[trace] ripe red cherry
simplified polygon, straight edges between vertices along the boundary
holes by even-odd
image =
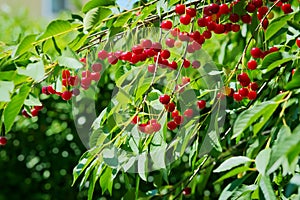
[[[201,65],[202,64],[198,61],[196,60],[192,62],[192,67],[196,69],[200,67]]]
[[[172,28],[173,24],[170,20],[165,20],[161,22],[161,28],[165,30],[170,30]]]
[[[293,12],[293,9],[292,9],[290,4],[282,4],[281,8],[285,14],[289,14],[289,13]]]
[[[249,13],[253,13],[256,9],[255,5],[254,4],[250,2],[250,3],[247,4],[246,9]]]
[[[269,22],[267,18],[265,18],[262,23],[262,26],[264,30],[266,30],[269,24]]]
[[[189,187],[185,188],[182,192],[183,195],[187,196],[191,194],[191,189],[192,188]]]
[[[241,16],[241,19],[243,23],[250,24],[252,20],[252,18],[249,14],[245,14]]]
[[[250,83],[251,82],[249,77],[247,73],[242,73],[238,75],[238,80],[243,87],[245,87],[249,85]]]
[[[237,92],[236,91],[233,95],[234,100],[238,102],[241,101],[242,101],[243,97]]]
[[[188,25],[191,21],[191,16],[187,14],[180,16],[180,22],[185,25]]]
[[[191,64],[190,61],[189,61],[185,59],[184,59],[183,63],[183,67],[186,68],[190,67]]]
[[[248,95],[248,99],[251,100],[252,100],[256,99],[257,95],[256,91],[249,91]]]
[[[227,4],[221,4],[219,8],[219,12],[221,15],[224,14],[222,15],[227,14],[230,12]]]
[[[175,12],[180,15],[181,15],[185,13],[185,8],[186,8],[184,4],[177,4],[175,7]]]
[[[168,104],[170,101],[170,96],[165,94],[163,96],[162,94],[159,98],[159,101],[163,104]]]
[[[167,104],[165,104],[165,109],[169,112],[173,112],[175,110],[175,106],[176,107],[174,102],[170,102]]]
[[[47,86],[43,86],[42,89],[42,93],[47,95],[51,94],[49,93],[47,88],[49,88]]]
[[[61,96],[63,100],[67,101],[71,99],[72,95],[72,92],[70,91],[66,91],[64,92],[63,92]]]
[[[231,28],[233,32],[237,32],[240,31],[240,25],[238,24],[233,24],[232,23]]]
[[[175,70],[179,67],[178,66],[176,62],[177,61],[172,61],[172,62],[168,64],[170,65],[168,65],[170,69]]]
[[[181,125],[184,121],[184,117],[182,116],[175,116],[174,119],[175,124],[177,125]]]
[[[256,8],[258,8],[262,6],[263,4],[262,0],[254,0],[252,1]]]
[[[188,77],[182,77],[182,84],[185,85],[189,83],[190,82],[190,78]]]
[[[141,46],[144,48],[151,48],[152,46],[152,41],[148,39],[141,39]]]
[[[242,97],[247,97],[247,96],[249,92],[247,88],[240,88],[238,92]]]
[[[152,123],[152,128],[154,132],[158,132],[161,128],[161,124],[157,123]]]
[[[276,52],[280,50],[276,47],[271,47],[269,50],[270,53]]]
[[[257,62],[254,60],[250,60],[249,62],[248,60],[247,67],[248,65],[248,69],[253,70],[255,70],[257,67]]]
[[[229,20],[234,23],[238,22],[239,20],[239,15],[235,13],[234,13],[229,16]]]
[[[161,53],[161,57],[165,59],[168,59],[170,56],[170,51],[168,50],[162,50]]]
[[[177,126],[177,124],[173,121],[169,121],[167,124],[167,128],[170,130],[175,130]]]
[[[296,40],[296,44],[298,47],[299,49],[300,47],[300,38],[299,36]]]
[[[167,46],[171,48],[174,47],[175,41],[175,40],[171,38],[167,38],[165,42]]]
[[[196,9],[194,8],[187,8],[186,10],[186,14],[190,16],[191,18],[196,16]]]
[[[48,87],[47,85],[47,90],[49,94],[56,94],[56,92],[52,86],[50,84]]]
[[[136,115],[135,115],[131,122],[133,124],[137,124],[140,120],[138,116]]]
[[[30,116],[26,110],[24,108],[22,111],[22,115],[26,118],[30,118]]]
[[[205,30],[202,35],[203,35],[205,39],[210,39],[212,36],[211,32],[209,30]]]
[[[7,138],[2,136],[0,136],[0,146],[5,146],[7,143]]]
[[[199,18],[197,21],[198,26],[201,27],[205,27],[207,24],[207,22],[205,18]]]
[[[100,63],[94,63],[92,66],[92,70],[95,72],[100,72],[102,69],[102,64]]]
[[[116,56],[112,55],[111,55],[109,56],[108,57],[108,62],[113,65],[117,63],[118,62],[118,58]]]
[[[254,91],[256,91],[258,88],[258,84],[256,82],[252,82],[248,85],[249,89],[250,89]]]
[[[68,79],[70,76],[70,71],[68,70],[63,70],[62,73],[62,78],[64,79]]]
[[[177,110],[173,111],[171,115],[172,115],[172,118],[176,118],[174,117],[179,116],[179,112],[180,111]]]
[[[35,109],[31,109],[31,115],[34,117],[38,116],[38,114],[39,110]]]
[[[209,9],[211,13],[216,14],[219,12],[220,8],[221,7],[217,4],[213,3],[209,5]]]
[[[206,101],[204,100],[199,100],[197,103],[198,108],[200,109],[204,109],[206,106]]]
[[[191,118],[193,115],[193,110],[192,109],[188,109],[184,112],[184,116],[188,118]]]
[[[102,60],[106,59],[108,56],[108,52],[104,50],[100,50],[102,51],[99,51],[98,56],[99,59]]]
[[[34,110],[35,109],[39,111],[43,109],[44,108],[43,105],[41,106],[34,106]]]
[[[250,53],[253,58],[260,58],[261,57],[263,53],[258,47],[255,47],[251,49]]]
[[[99,81],[101,76],[99,72],[92,72],[90,78],[90,79],[95,81]]]
[[[155,72],[155,65],[154,64],[150,64],[149,66],[148,64],[148,72],[153,73]]]

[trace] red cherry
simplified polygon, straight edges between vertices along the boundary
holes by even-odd
[[[250,53],[253,58],[260,58],[261,57],[263,53],[258,47],[255,47],[251,49]]]
[[[39,110],[35,109],[31,109],[31,115],[34,117],[38,116],[38,114]]]
[[[159,98],[159,101],[163,104],[168,104],[170,101],[170,96],[165,94],[163,96],[162,94]]]
[[[50,84],[48,87],[47,85],[47,90],[49,94],[56,94],[56,92]]]
[[[175,41],[175,40],[171,38],[167,38],[165,42],[167,46],[171,48],[174,47]]]
[[[249,91],[248,95],[248,99],[251,100],[252,100],[256,99],[257,95],[256,91]]]
[[[92,81],[93,80],[97,82],[98,81],[99,81],[101,76],[99,72],[92,72],[90,77]]]
[[[190,16],[191,18],[196,16],[196,9],[194,8],[187,8],[186,10],[186,14]]]
[[[269,22],[267,18],[265,18],[262,23],[262,26],[264,30],[266,30],[269,24]]]
[[[190,78],[188,77],[182,77],[182,84],[185,85],[189,83],[190,83]]]
[[[131,122],[133,124],[137,124],[140,120],[138,116],[136,115],[135,115]]]
[[[204,109],[206,106],[206,101],[204,100],[199,100],[197,103],[198,108],[200,109]]]
[[[269,50],[270,53],[276,52],[280,50],[276,47],[271,47]]]
[[[63,70],[62,73],[62,78],[64,79],[68,79],[70,76],[70,71],[68,70]]]
[[[184,117],[182,116],[175,116],[174,119],[175,124],[177,125],[181,125],[184,121]]]
[[[219,13],[222,15],[228,14],[230,12],[227,4],[221,4],[219,8]]]
[[[108,55],[108,62],[112,65],[116,64],[118,62],[118,58],[114,55],[110,55],[109,57]]]
[[[299,36],[296,40],[296,44],[298,47],[299,49],[300,47],[300,38]]]
[[[247,64],[248,68],[248,69],[253,70],[255,70],[257,67],[257,62],[254,60],[249,60]]]
[[[70,91],[66,91],[64,92],[63,92],[61,96],[63,100],[67,101],[71,99],[72,95],[72,92]]]
[[[179,35],[180,31],[180,29],[176,27],[177,28],[172,29],[170,32],[173,37],[177,37]]]
[[[170,130],[175,130],[177,126],[177,124],[173,121],[169,121],[167,124],[167,128]]]
[[[256,8],[258,8],[262,6],[263,4],[262,0],[254,0],[252,1]]]
[[[247,88],[240,88],[238,92],[242,97],[246,97],[247,96],[249,91],[248,90]]]
[[[203,35],[205,39],[210,39],[212,36],[211,32],[209,30],[205,30],[202,35]]]
[[[193,110],[192,109],[188,109],[184,112],[184,116],[188,118],[191,118],[193,115]]]
[[[42,89],[42,93],[47,95],[51,94],[49,93],[47,88],[49,88],[47,86],[43,86]]]
[[[87,71],[82,71],[82,77],[90,77],[91,73],[89,70],[85,70]]]
[[[250,3],[252,2],[248,3],[245,9],[250,13],[252,13],[256,10],[256,6],[252,3]]]
[[[161,26],[160,27],[165,30],[170,30],[171,29],[173,25],[172,21],[168,20],[165,20],[161,22]]]
[[[179,116],[179,112],[180,111],[177,110],[173,111],[171,115],[172,115],[172,118],[174,118],[178,116]]]
[[[144,48],[151,48],[152,46],[152,41],[148,39],[141,39],[141,46]]]
[[[98,52],[98,58],[101,60],[103,60],[107,58],[108,56],[108,52],[104,50],[102,50]]]
[[[215,30],[214,28],[214,33],[219,34],[221,34],[225,32],[225,26],[222,24],[217,24]]]
[[[86,64],[86,58],[84,57],[85,58],[80,58],[79,61],[85,64]]]
[[[168,50],[165,50],[161,51],[161,57],[165,59],[168,59],[170,56],[170,51]]]
[[[167,104],[165,104],[165,109],[169,112],[173,112],[175,110],[175,106],[176,107],[174,102],[170,102]]]
[[[289,13],[293,12],[293,9],[292,9],[290,4],[282,4],[281,8],[285,14],[289,14]]]
[[[100,72],[102,69],[102,64],[100,63],[94,63],[92,66],[92,70],[95,72]]]
[[[183,63],[183,67],[186,68],[190,67],[191,64],[190,61],[189,61],[185,59],[184,59]]]
[[[26,110],[24,108],[22,111],[22,115],[26,118],[30,118],[30,116]]]
[[[242,22],[247,24],[251,24],[252,18],[249,14],[245,14],[241,16],[241,18]]]
[[[145,133],[146,131],[146,126],[149,124],[140,124],[138,127],[139,131]]]
[[[219,12],[220,8],[221,7],[217,4],[213,3],[209,5],[209,9],[211,13],[216,14]],[[227,8],[228,10],[228,7]]]
[[[88,89],[90,87],[91,83],[92,80],[88,77],[83,77],[81,81],[81,87],[84,89]]]
[[[177,61],[172,61],[172,62],[168,64],[170,65],[168,65],[170,69],[175,70],[179,67],[178,66],[176,62]]]
[[[200,67],[201,65],[202,64],[198,61],[196,60],[192,62],[192,67],[196,69]]]
[[[240,31],[240,25],[238,24],[232,24],[231,26],[231,30],[234,32],[236,32]]]
[[[205,18],[199,18],[197,21],[198,26],[201,27],[205,27],[207,23],[206,22]]]
[[[266,14],[268,11],[268,7],[264,6],[263,6],[259,8],[258,9],[257,13],[258,11],[257,15],[258,13],[258,19],[261,20],[262,19],[265,14],[266,16]]]
[[[7,143],[7,138],[2,136],[0,136],[0,146],[5,146]]]
[[[188,25],[191,21],[191,16],[187,14],[180,16],[180,22],[185,25]]]
[[[34,110],[35,109],[39,111],[43,109],[43,105],[41,106],[34,106]]]
[[[247,73],[242,73],[238,75],[238,80],[243,87],[245,87],[249,85],[250,83],[251,82],[249,77]]]
[[[175,7],[175,12],[180,15],[184,14],[185,12],[185,5],[183,4],[177,4]]]
[[[145,133],[148,134],[152,134],[154,132],[153,125],[151,124],[147,124],[145,127]]]
[[[68,79],[62,79],[62,85],[64,86],[68,86],[69,84],[69,83]]]
[[[251,90],[256,91],[258,88],[258,84],[255,82],[251,82],[248,86]]]
[[[183,195],[187,196],[191,194],[191,188],[189,187],[185,188],[184,189],[182,192]]]
[[[154,132],[158,132],[161,128],[161,124],[157,123],[153,123],[152,126]]]
[[[162,47],[161,43],[157,42],[153,42],[152,45],[152,49],[157,52],[161,51]]]
[[[238,22],[239,20],[239,15],[235,13],[233,13],[229,16],[229,20],[234,23]]]
[[[236,91],[233,95],[234,100],[238,102],[241,101],[242,101],[243,97],[237,92]]]
[[[148,72],[153,73],[155,72],[155,65],[154,64],[150,64],[149,66],[148,64]]]

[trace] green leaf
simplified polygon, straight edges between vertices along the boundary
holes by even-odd
[[[92,9],[88,11],[88,12],[85,16],[83,22],[84,27],[84,31],[88,31],[92,28],[98,24],[102,22],[102,20],[106,18],[110,15],[112,14],[112,13],[111,9],[103,7],[98,7],[93,9]]]
[[[68,21],[62,20],[54,20],[47,26],[46,31],[37,39],[40,40],[48,38],[51,39],[49,38],[60,36],[69,32],[70,32],[71,28],[72,28],[71,25]]]
[[[128,20],[132,17],[132,13],[130,11],[129,13],[123,14],[119,16],[113,24],[114,27],[123,27],[126,23],[127,25]]]
[[[112,170],[111,168],[107,167],[106,167],[105,171],[103,173],[100,178],[100,185],[102,189],[102,193],[103,195],[106,190],[107,190],[112,194],[113,179]]]
[[[282,28],[286,25],[288,20],[289,20],[294,16],[292,15],[284,15],[281,17],[279,17],[273,20],[272,21],[269,25],[267,30],[266,31],[266,40],[268,40],[274,35]]]
[[[228,178],[235,176],[248,170],[250,168],[247,166],[243,166],[235,168],[228,172],[224,175],[219,178],[219,179],[214,182],[215,183],[213,184],[218,183]]]
[[[265,149],[261,151],[260,151],[255,160],[256,167],[260,174],[262,174],[264,176],[265,174],[269,159],[270,159],[271,151],[271,149]]]
[[[282,60],[282,56],[281,52],[274,52],[272,53],[271,53],[264,57],[262,64],[261,68],[262,67],[264,69],[268,67],[270,65],[276,61],[280,60],[281,58]]]
[[[231,199],[232,195],[239,189],[240,185],[242,185],[242,183],[249,177],[247,176],[242,177],[244,178],[234,180],[225,187],[220,195],[219,200],[224,200]]]
[[[143,179],[141,180],[147,181],[146,175],[147,171],[146,172],[147,158],[147,154],[144,152],[138,156],[138,170],[139,176]]]
[[[58,63],[60,66],[64,66],[72,69],[79,69],[83,67],[83,64],[79,61],[77,60],[79,59],[68,57],[61,56],[57,58]]]
[[[24,105],[31,106],[42,106],[42,104],[39,99],[39,98],[32,96],[34,95],[29,95],[29,98],[24,101]]]
[[[251,159],[247,157],[243,156],[235,156],[237,157],[232,157],[224,161],[218,168],[213,171],[215,173],[217,173],[229,170],[233,168],[242,164],[244,164],[250,161],[251,161]]]
[[[253,123],[259,119],[261,117],[263,118],[262,122],[257,124],[259,126],[256,126],[255,132],[258,132],[268,120],[271,116],[278,106],[280,102],[285,96],[288,93],[285,93],[278,95],[274,98],[272,100],[260,103],[247,110],[246,110],[240,114],[235,122],[233,129],[233,134],[232,138],[236,138],[237,137]]]
[[[17,73],[21,75],[25,75],[30,77],[35,81],[37,82],[43,79],[44,77],[45,72],[44,68],[44,64],[42,60],[40,61],[35,63],[29,64],[28,65],[26,68],[27,69],[17,68]]]
[[[259,182],[259,185],[266,200],[272,200],[276,199],[276,197],[274,193],[274,191],[271,184],[270,180],[268,176],[261,176],[261,178]]]
[[[17,48],[17,49],[12,57],[15,58],[16,58],[21,55],[25,53],[30,51],[34,47],[33,44],[35,42],[37,35],[35,34],[31,34],[33,35],[29,35],[24,38],[20,43]]]
[[[9,102],[10,100],[10,93],[12,93],[14,88],[14,83],[11,81],[0,81],[0,102]]]
[[[286,90],[297,89],[295,88],[300,88],[300,70],[296,70],[295,74],[293,76],[291,81],[287,83],[284,87]]]
[[[272,53],[267,55],[263,60],[261,68],[264,69],[263,72],[264,73],[266,73],[287,62],[292,60],[296,59],[296,57],[287,53],[283,52],[283,53],[278,52],[274,52]]]
[[[115,5],[115,0],[92,0],[88,2],[83,6],[82,11],[84,13],[86,13],[92,9],[95,8],[103,6],[108,6]]]
[[[12,99],[7,105],[4,110],[4,116],[5,132],[8,133],[11,129],[14,123],[16,117],[20,111],[23,105],[25,100],[29,94],[29,93],[31,89],[29,86],[25,85],[23,85],[20,89],[18,94],[15,95]]]

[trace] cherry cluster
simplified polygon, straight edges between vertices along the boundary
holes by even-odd
[[[30,109],[30,113],[29,114],[25,108],[22,110],[22,115],[27,118],[35,117],[38,116],[39,110],[40,112],[43,108],[43,106],[32,106],[34,107]]]

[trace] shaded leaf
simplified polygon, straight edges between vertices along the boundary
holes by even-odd
[[[269,25],[266,31],[266,40],[268,40],[274,35],[282,28],[286,25],[288,20],[289,20],[294,16],[292,15],[284,15],[281,17],[279,17],[273,20],[272,21]]]
[[[259,182],[259,185],[266,200],[272,200],[276,199],[276,197],[274,193],[274,191],[271,184],[270,180],[268,176],[261,176],[261,178]]]

